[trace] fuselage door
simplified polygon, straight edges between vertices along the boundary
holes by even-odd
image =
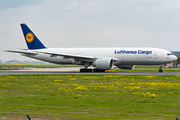
[[[156,50],[154,53],[154,59],[158,59],[158,52]]]

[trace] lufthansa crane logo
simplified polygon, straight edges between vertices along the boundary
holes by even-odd
[[[34,35],[31,33],[27,33],[26,36],[26,41],[30,43],[34,40]]]

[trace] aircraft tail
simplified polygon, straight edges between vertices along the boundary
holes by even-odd
[[[23,32],[26,43],[28,47],[28,49],[32,50],[37,49],[41,49],[46,48],[36,36],[29,28],[26,24],[20,24]]]

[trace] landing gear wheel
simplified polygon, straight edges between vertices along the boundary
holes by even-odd
[[[103,70],[93,69],[93,72],[105,72],[105,70]]]
[[[80,72],[92,72],[92,69],[80,69]]]
[[[164,71],[161,69],[159,69],[160,74],[162,72]]]
[[[163,65],[160,65],[160,67],[158,71],[159,71],[159,73],[163,72],[162,67],[163,69]]]

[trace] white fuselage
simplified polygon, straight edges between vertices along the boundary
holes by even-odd
[[[178,58],[174,55],[167,55],[172,52],[170,52],[166,50],[155,48],[144,48],[138,47],[140,48],[50,48],[34,50],[28,50],[34,52],[39,51],[41,52],[36,55],[28,55],[22,54],[22,55],[36,59],[48,62],[59,64],[82,64],[80,63],[84,60],[83,59],[79,60],[69,57],[66,57],[54,55],[45,54],[42,52],[61,53],[66,53],[74,55],[87,56],[91,56],[98,59],[101,58],[111,58],[115,60],[114,65],[158,65],[162,64],[169,63],[177,59]]]

